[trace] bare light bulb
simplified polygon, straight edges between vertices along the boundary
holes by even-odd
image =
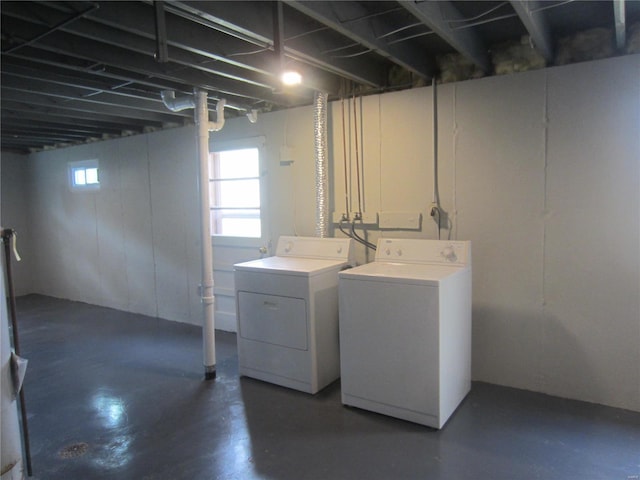
[[[288,86],[292,86],[301,84],[302,80],[302,76],[298,72],[292,71],[287,71],[282,74],[281,79],[283,84]]]

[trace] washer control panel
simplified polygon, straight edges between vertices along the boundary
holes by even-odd
[[[380,261],[404,263],[423,263],[432,264],[455,265],[461,266],[470,264],[470,241],[464,241],[430,240],[416,239],[393,239],[383,238],[378,241],[375,261]]]

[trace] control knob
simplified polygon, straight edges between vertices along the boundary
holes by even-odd
[[[455,262],[457,260],[457,256],[453,247],[451,246],[447,246],[449,247],[446,247],[442,250],[441,255],[443,257],[447,260],[451,262]]]

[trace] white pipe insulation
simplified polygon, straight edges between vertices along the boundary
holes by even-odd
[[[209,182],[209,131],[220,131],[225,124],[224,111],[226,100],[220,99],[216,105],[217,118],[215,122],[210,122],[207,101],[207,92],[195,89],[193,97],[186,97],[176,98],[174,91],[161,91],[161,98],[168,109],[175,112],[191,108],[195,108],[194,114],[199,165],[198,176],[198,183],[200,199],[201,250],[202,262],[201,301],[203,305],[203,363],[205,371],[205,379],[214,379],[216,375],[215,340],[215,303],[213,289],[213,257],[210,227]]]
[[[327,148],[327,105],[328,93],[316,92],[314,95],[314,131],[315,165],[316,205],[316,226],[315,233],[317,237],[325,238],[329,236],[329,214],[328,191],[328,171]]]

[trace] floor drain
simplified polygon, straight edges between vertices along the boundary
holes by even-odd
[[[89,445],[86,443],[78,443],[72,444],[67,446],[60,450],[58,454],[60,458],[66,459],[78,457],[84,455],[88,449]]]

